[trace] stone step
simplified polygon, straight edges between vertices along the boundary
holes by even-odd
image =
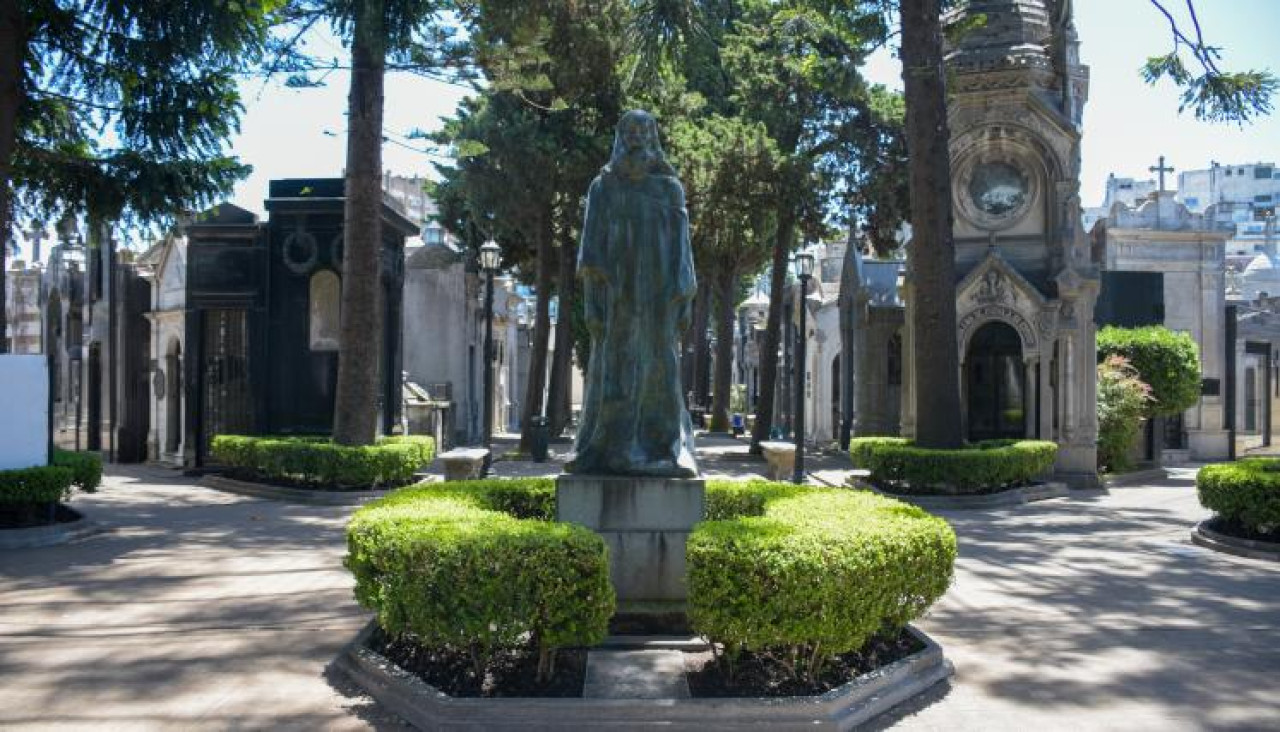
[[[583,698],[608,699],[658,699],[691,698],[685,674],[683,652],[676,650],[614,650],[594,649],[589,651],[583,693]]]
[[[709,650],[710,646],[704,637],[691,635],[649,635],[627,634],[610,634],[597,648],[612,650],[621,649],[662,650],[672,650],[696,652]]]

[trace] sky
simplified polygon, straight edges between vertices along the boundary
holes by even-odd
[[[1245,127],[1198,122],[1190,112],[1178,114],[1179,92],[1171,83],[1147,87],[1138,72],[1146,57],[1166,53],[1172,46],[1168,23],[1148,0],[1075,0],[1082,59],[1091,69],[1090,92],[1084,113],[1082,201],[1087,207],[1101,204],[1107,175],[1146,178],[1161,154],[1178,171],[1208,168],[1211,160],[1223,163],[1280,162],[1280,111]],[[236,187],[231,202],[262,215],[269,181],[276,178],[341,176],[345,154],[345,112],[348,75],[340,72],[331,74],[321,89],[287,89],[282,80],[249,79],[242,84],[245,110],[239,131],[228,148],[255,171]],[[403,137],[412,129],[433,130],[469,90],[403,74],[388,75],[386,87],[384,169],[393,174],[431,176],[434,172],[427,142]],[[1223,69],[1267,68],[1280,75],[1280,0],[1198,0],[1197,7],[1207,43],[1223,47]],[[875,55],[865,71],[872,80],[901,88],[901,66],[889,51]],[[319,38],[311,50],[346,62],[347,52],[333,39]],[[1183,2],[1164,0],[1166,7],[1185,14]]]

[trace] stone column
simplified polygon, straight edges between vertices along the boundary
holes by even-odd
[[[1054,440],[1053,419],[1054,407],[1057,397],[1051,384],[1051,376],[1054,365],[1053,358],[1053,345],[1057,340],[1056,329],[1047,335],[1042,334],[1041,344],[1042,356],[1039,362],[1038,396],[1038,402],[1040,422],[1040,439],[1047,440]]]
[[[1023,394],[1025,435],[1030,439],[1035,437],[1036,429],[1035,417],[1037,400],[1035,366],[1038,358],[1034,356],[1024,356],[1024,396]]]
[[[901,389],[901,414],[900,431],[902,436],[914,439],[916,422],[916,409],[914,389],[914,373],[915,369],[914,358],[914,330],[912,324],[912,319],[909,315],[904,320],[902,345],[903,369]],[[905,312],[910,314],[912,306],[911,287],[907,284],[904,288],[906,306]]]

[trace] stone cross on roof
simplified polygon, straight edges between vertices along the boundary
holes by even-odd
[[[1161,155],[1157,166],[1148,167],[1150,172],[1154,172],[1158,174],[1158,188],[1157,193],[1161,193],[1165,192],[1165,172],[1173,173],[1174,167],[1165,165],[1165,157]]]
[[[47,236],[45,229],[43,225],[35,224],[27,234],[27,238],[32,244],[33,248],[32,263],[40,261],[41,256],[41,246],[43,241]]]

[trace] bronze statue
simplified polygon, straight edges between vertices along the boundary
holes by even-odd
[[[591,344],[581,423],[576,437],[576,456],[565,468],[570,473],[670,477],[697,476],[691,421],[682,398],[679,365],[679,339],[689,324],[696,284],[683,188],[661,149],[656,122],[650,113],[637,110],[626,113],[618,123],[611,159],[589,187],[578,265],[578,272]]]

